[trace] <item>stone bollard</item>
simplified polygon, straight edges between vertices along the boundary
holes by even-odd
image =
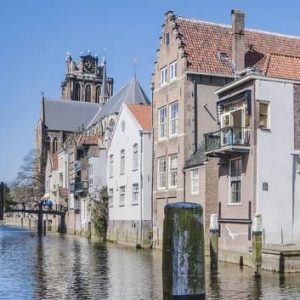
[[[204,249],[203,210],[201,205],[194,203],[179,202],[166,205],[164,209],[165,214],[163,236],[163,255],[162,259],[163,275],[163,300],[176,299],[205,299],[205,272]]]
[[[211,269],[217,269],[218,267],[218,243],[219,233],[218,218],[217,214],[212,214],[210,217],[210,255]]]
[[[261,275],[262,254],[262,231],[263,233],[262,226],[262,218],[261,214],[255,214],[253,219],[252,232],[252,255],[254,271],[254,276],[256,277],[260,277]]]

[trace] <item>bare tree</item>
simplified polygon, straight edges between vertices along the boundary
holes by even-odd
[[[14,199],[19,202],[24,202],[40,199],[44,193],[45,179],[45,168],[42,168],[43,163],[41,163],[41,156],[37,155],[35,149],[31,150],[24,156],[22,164],[15,180],[11,185],[13,191]]]

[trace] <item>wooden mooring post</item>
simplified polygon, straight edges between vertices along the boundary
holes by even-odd
[[[38,235],[42,235],[43,233],[43,216],[42,207],[42,203],[39,203],[38,219]]]
[[[260,277],[261,275],[262,254],[262,232],[263,234],[262,225],[262,218],[261,214],[255,214],[253,219],[252,234],[252,255],[254,272],[254,276],[256,277]]]
[[[205,299],[205,271],[204,250],[203,209],[201,205],[194,203],[180,202],[166,205],[164,209],[165,217],[164,221],[163,242],[163,259],[162,263],[163,271],[163,300],[178,299],[193,299],[197,300],[201,299]]]
[[[210,257],[211,269],[216,270],[218,267],[218,247],[219,231],[218,218],[217,214],[212,214],[210,217]]]

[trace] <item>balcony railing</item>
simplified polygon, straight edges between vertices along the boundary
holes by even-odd
[[[249,150],[250,144],[250,132],[249,127],[226,127],[214,132],[208,133],[204,135],[205,141],[205,150],[206,154],[218,152],[227,152],[225,151],[234,152],[241,152]]]
[[[89,186],[88,181],[81,181],[79,182],[71,183],[70,186],[70,193],[79,192],[87,191],[87,190]]]

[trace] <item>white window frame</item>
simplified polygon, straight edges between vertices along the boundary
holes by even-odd
[[[165,85],[167,82],[167,67],[163,67],[160,72],[161,77],[160,80],[161,86]]]
[[[109,202],[109,206],[112,207],[113,207],[113,202],[114,198],[113,200],[114,193],[114,189],[112,188],[111,188],[108,190]]]
[[[159,190],[166,189],[167,185],[167,159],[165,156],[163,157],[158,158],[157,163],[158,171],[157,169],[158,174],[157,179],[157,187]]]
[[[137,170],[138,169],[139,161],[138,149],[138,145],[136,142],[133,146],[133,170]]]
[[[259,129],[264,130],[266,130],[270,129],[270,103],[271,102],[267,101],[258,100],[259,105],[259,109],[258,114],[259,118],[258,123],[259,121]],[[260,122],[261,112],[261,104],[266,105],[267,105],[267,122],[266,126],[261,126]]]
[[[138,183],[134,183],[133,185],[132,183],[132,205],[138,205],[139,203],[139,185]]]
[[[178,133],[178,123],[179,107],[179,103],[177,100],[169,105],[169,136],[172,137],[177,135]],[[172,114],[173,114],[173,108],[176,107],[177,107],[177,110],[174,117]],[[175,129],[174,131],[172,130]]]
[[[168,120],[167,113],[167,106],[164,106],[158,109],[158,139],[166,139],[167,137],[167,118]],[[163,118],[160,117],[164,117],[164,121]]]
[[[125,172],[125,149],[122,149],[120,153],[120,175],[124,174]]]
[[[178,155],[176,154],[171,154],[173,155],[169,155],[169,188],[173,188],[171,189],[177,188],[178,170]],[[174,164],[173,164],[172,160],[174,159]],[[175,163],[175,168],[174,166]]]
[[[241,193],[242,192],[241,187],[241,181],[243,164],[241,156],[237,158],[231,159],[229,161],[229,204],[232,205],[240,205],[242,204]],[[240,160],[241,164],[240,168],[240,172],[239,176],[232,176],[232,162],[236,161],[239,160]],[[233,194],[232,183],[239,183],[239,201],[233,201]]]
[[[114,157],[112,153],[109,157],[109,178],[112,178],[113,176],[113,169]]]
[[[170,81],[171,81],[177,78],[177,61],[174,61],[174,62],[170,64]]]
[[[199,170],[200,172],[199,168],[196,168],[191,170],[191,194],[194,195],[198,195],[199,193]]]
[[[125,186],[120,186],[119,191],[119,206],[125,206],[125,195],[126,189],[125,191]]]

